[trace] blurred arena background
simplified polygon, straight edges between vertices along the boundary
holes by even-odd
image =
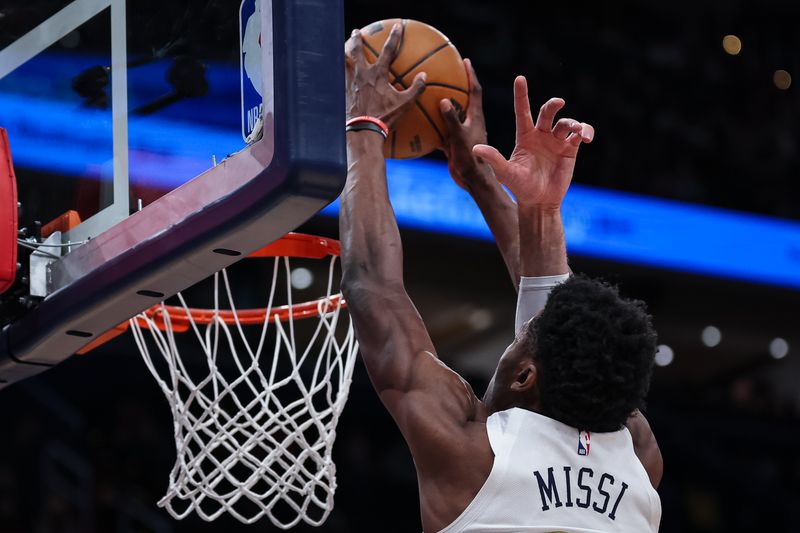
[[[474,64],[483,87],[489,140],[508,154],[513,146],[512,79],[517,73],[528,76],[534,106],[555,95],[568,101],[565,112],[595,125],[597,140],[581,150],[574,183],[580,184],[567,234],[572,268],[619,283],[624,294],[647,300],[662,343],[647,412],[662,449],[666,471],[660,490],[663,506],[662,532],[800,531],[800,457],[793,448],[800,439],[800,193],[798,158],[800,100],[792,76],[800,77],[800,4],[787,1],[667,2],[650,0],[607,2],[527,2],[408,0],[400,4],[347,0],[345,16],[347,30],[381,19],[399,16],[421,20],[441,29]],[[128,334],[84,357],[74,357],[48,372],[8,388],[0,396],[0,532],[154,532],[245,531],[249,528],[229,519],[209,524],[194,518],[176,522],[154,505],[163,493],[174,456],[171,415]],[[454,218],[431,194],[454,194],[441,156],[424,163],[392,166],[406,252],[406,281],[443,359],[470,379],[476,391],[482,391],[497,358],[512,337],[515,295],[498,252],[470,220]],[[319,531],[420,531],[416,485],[411,457],[359,364],[348,405],[339,426],[336,449],[339,484],[335,513]],[[185,61],[177,85],[185,88],[172,112],[177,120],[209,124],[234,136],[239,135],[238,99],[230,117],[215,99],[232,59],[226,43],[238,43],[237,1],[138,0],[129,4],[129,15],[142,30],[129,32],[129,51],[140,54],[181,30]],[[21,201],[45,220],[62,213],[64,201],[77,204],[99,194],[89,178],[73,175],[66,164],[49,167],[23,155],[16,158]],[[38,23],[44,0],[0,5],[0,48]],[[60,42],[65,54],[78,45],[84,53],[104,47],[108,39],[85,31]],[[330,209],[300,228],[304,231],[336,237],[337,223]],[[297,276],[296,289],[310,298],[320,293],[318,276],[308,269]],[[68,184],[44,197],[28,184],[62,175]],[[240,289],[261,279],[257,268],[249,265],[237,270]],[[620,251],[623,244],[649,238],[644,223],[661,230],[650,242],[634,242],[643,252]],[[662,221],[637,219],[635,212],[675,217]],[[206,73],[202,87],[193,58],[203,58]],[[632,202],[630,211],[615,211],[614,200]],[[0,126],[13,110],[0,106]],[[85,105],[103,107],[102,97]]]

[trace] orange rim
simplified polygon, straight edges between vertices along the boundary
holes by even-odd
[[[232,310],[219,310],[215,313],[213,309],[188,308],[189,314],[182,306],[164,305],[158,304],[144,311],[160,330],[167,330],[163,316],[165,312],[169,316],[172,330],[177,333],[184,333],[190,329],[192,320],[196,325],[207,325],[213,322],[215,316],[227,324],[232,325],[237,321],[243,325],[261,325],[267,318],[267,308],[262,308],[237,310],[235,314]],[[328,256],[340,256],[340,244],[338,240],[306,234],[290,232],[280,239],[248,255],[247,258],[287,257],[298,258],[321,259]],[[301,303],[276,307],[270,310],[269,321],[300,320],[319,316],[320,312],[335,311],[337,307],[346,308],[346,302],[340,293],[328,299],[324,298]],[[85,354],[127,331],[129,323],[125,322],[99,336],[76,353]],[[142,318],[135,318],[141,328],[149,328],[150,324]]]
[[[327,256],[340,256],[340,245],[338,240],[315,236],[306,234],[290,232],[280,239],[250,254],[248,258],[274,257],[278,256],[300,258],[322,259]]]
[[[198,325],[207,325],[212,323],[216,317],[227,324],[232,325],[238,322],[243,325],[262,325],[267,318],[267,309],[263,308],[237,310],[234,314],[232,310],[220,310],[216,312],[210,309],[190,308],[186,309],[180,306],[164,305],[157,305],[143,312],[162,330],[166,329],[164,314],[169,316],[172,329],[176,332],[181,333],[189,330],[192,321]],[[329,299],[323,298],[303,303],[276,307],[270,310],[269,321],[285,321],[290,318],[294,321],[319,316],[321,312],[334,312],[338,307],[346,308],[346,302],[339,293]],[[149,327],[148,323],[141,318],[136,318],[141,327]]]
[[[161,330],[165,329],[163,314],[169,315],[172,328],[175,332],[184,332],[189,329],[192,321],[199,325],[207,325],[213,322],[215,317],[229,325],[234,325],[237,321],[243,325],[261,325],[267,318],[267,308],[262,308],[237,310],[235,314],[232,310],[217,310],[198,308],[188,308],[189,314],[183,306],[163,305],[156,305],[144,312],[152,319]],[[328,256],[340,256],[340,245],[338,240],[306,234],[290,232],[280,239],[248,255],[249,258],[283,257],[321,259]],[[346,303],[340,293],[331,297],[326,306],[326,298],[295,304],[276,307],[270,311],[269,320],[299,320],[319,316],[320,312],[328,309],[332,311],[339,307],[346,308]],[[147,327],[146,321],[138,319],[140,326]]]

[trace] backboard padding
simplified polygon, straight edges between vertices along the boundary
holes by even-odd
[[[17,204],[16,181],[13,168],[12,156],[7,131],[0,126],[0,294],[9,288],[15,279],[17,270],[16,266],[17,260]]]

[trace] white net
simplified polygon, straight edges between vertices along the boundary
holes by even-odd
[[[177,460],[170,474],[168,491],[158,504],[179,520],[194,512],[209,522],[226,512],[248,525],[264,517],[285,530],[301,522],[320,526],[332,510],[337,474],[331,456],[337,422],[347,399],[357,350],[352,325],[332,291],[336,256],[330,261],[326,296],[317,301],[316,317],[302,320],[309,336],[300,339],[291,315],[282,322],[273,307],[280,270],[285,270],[287,305],[292,306],[291,272],[289,258],[275,257],[265,316],[258,335],[243,325],[233,299],[227,271],[223,270],[213,276],[214,305],[210,316],[202,325],[178,293],[182,317],[162,304],[159,312],[142,314],[129,321],[137,345],[172,409]],[[183,337],[194,337],[201,347],[184,356],[180,353],[176,322],[182,321],[194,333]],[[220,310],[221,288],[230,308]],[[222,319],[226,313],[233,318],[231,326]]]

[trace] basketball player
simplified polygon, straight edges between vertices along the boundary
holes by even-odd
[[[655,348],[655,335],[641,303],[621,299],[613,287],[582,277],[569,277],[559,208],[570,182],[579,145],[592,139],[592,127],[566,118],[552,124],[563,100],[549,100],[533,124],[524,77],[515,81],[517,144],[509,162],[484,142],[479,87],[469,64],[474,93],[465,124],[451,124],[447,149],[454,178],[473,194],[489,220],[513,277],[520,277],[516,338],[503,354],[482,401],[465,381],[438,359],[427,330],[404,288],[400,236],[388,196],[382,147],[385,131],[424,90],[424,74],[419,75],[408,90],[399,93],[388,82],[388,68],[397,52],[400,32],[394,28],[374,66],[366,64],[360,32],[355,31],[347,45],[348,178],[341,200],[342,285],[368,372],[378,394],[396,422],[410,448],[417,469],[423,529],[429,532],[544,532],[657,531],[661,506],[655,489],[661,476],[661,459],[651,431],[638,411],[648,389]],[[517,203],[504,200],[494,174],[514,193]]]

